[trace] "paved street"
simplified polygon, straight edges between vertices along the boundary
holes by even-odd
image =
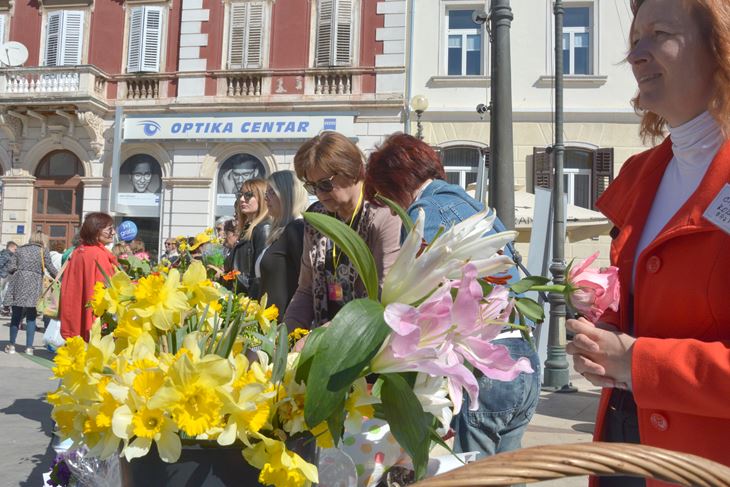
[[[0,398],[0,426],[4,439],[0,444],[0,486],[28,486],[37,487],[42,485],[42,474],[48,470],[53,458],[53,452],[50,448],[51,433],[50,408],[43,400],[43,395],[55,387],[55,383],[49,380],[50,370],[25,356],[23,346],[17,345],[18,353],[11,355],[0,352],[0,372],[5,392]],[[543,393],[537,414],[529,427],[523,442],[524,447],[546,444],[567,443],[590,441],[598,398],[598,391],[578,375],[570,378],[580,391],[571,394]],[[586,485],[585,478],[545,482],[539,485],[576,487]],[[0,321],[0,350],[7,344],[8,330],[8,320],[3,317]],[[37,357],[51,358],[50,353],[40,350],[42,331],[37,331],[35,340]],[[20,331],[18,343],[25,343],[25,331]]]

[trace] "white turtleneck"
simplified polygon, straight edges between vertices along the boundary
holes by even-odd
[[[662,178],[635,254],[634,269],[634,276],[639,255],[648,246],[695,191],[724,140],[720,127],[710,113],[706,111],[695,118],[675,128],[670,128],[673,156]]]

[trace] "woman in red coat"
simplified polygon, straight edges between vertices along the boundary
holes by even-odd
[[[100,268],[110,277],[115,272],[115,268],[118,264],[117,258],[104,246],[113,242],[115,231],[112,217],[106,213],[96,212],[87,215],[80,230],[81,245],[74,250],[63,276],[61,290],[61,304],[60,308],[61,330],[62,336],[67,339],[74,336],[81,336],[88,342],[91,327],[94,321],[92,310],[88,305],[93,296],[95,283],[105,280]]]
[[[634,15],[628,59],[640,89],[634,105],[643,113],[642,134],[655,138],[670,133],[662,144],[630,159],[596,205],[614,224],[611,260],[619,269],[622,295],[619,312],[604,315],[613,328],[603,323],[596,326],[584,319],[567,321],[567,328],[576,334],[567,351],[574,355],[575,369],[591,382],[604,387],[595,432],[596,440],[639,443],[690,453],[730,465],[730,342],[730,141],[730,1],[633,0]],[[637,486],[637,479],[600,479],[600,485]]]

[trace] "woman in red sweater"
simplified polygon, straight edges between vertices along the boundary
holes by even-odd
[[[118,263],[116,257],[104,246],[113,242],[115,231],[112,217],[106,213],[96,212],[87,215],[80,230],[81,245],[74,250],[63,276],[61,290],[61,307],[60,311],[61,327],[61,334],[66,339],[75,336],[80,336],[88,341],[91,327],[94,321],[92,310],[88,305],[93,296],[95,283],[105,280],[101,270],[109,277],[113,274]]]

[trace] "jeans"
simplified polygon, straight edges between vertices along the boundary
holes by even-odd
[[[530,361],[534,372],[530,374],[522,373],[511,382],[488,379],[475,369],[479,385],[479,408],[475,411],[469,411],[469,399],[465,396],[461,411],[451,423],[455,431],[454,451],[459,452],[480,451],[480,457],[513,450],[521,448],[521,439],[536,409],[540,392],[540,364],[538,354],[527,341],[520,338],[495,339],[494,344],[505,345],[509,350],[512,358],[527,357]]]
[[[37,313],[35,307],[28,307],[12,306],[12,311],[10,323],[10,343],[14,345],[18,334],[19,326],[24,314],[26,321],[26,347],[32,347],[33,343],[36,326],[36,319]]]

